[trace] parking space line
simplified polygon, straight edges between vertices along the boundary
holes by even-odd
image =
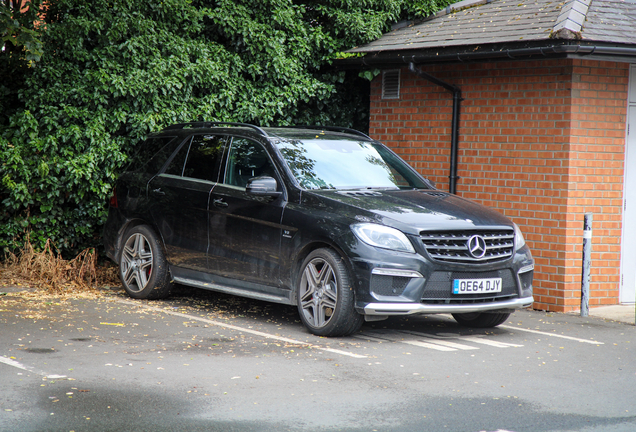
[[[379,343],[388,342],[394,342],[387,339],[371,336],[365,333],[361,333],[359,334],[353,334],[352,337],[365,340],[379,342]]]
[[[366,331],[356,336],[357,338],[380,341],[398,342],[421,347],[442,351],[471,350],[478,350],[479,348],[442,339],[420,333],[407,331],[389,332],[381,332]],[[416,336],[418,339],[404,339],[404,335]]]
[[[603,345],[604,343],[593,340],[589,340],[568,336],[551,333],[535,330],[506,325],[500,325],[496,328],[504,328],[508,329],[521,331],[538,334],[565,339],[572,340],[584,343],[599,345]],[[453,320],[452,315],[448,314],[440,314],[437,316],[443,316]]]
[[[454,341],[463,341],[500,348],[519,347],[524,347],[521,345],[501,342],[476,336],[447,335],[443,336],[425,334],[412,331],[405,330],[403,331],[384,332],[376,331],[365,331],[354,337],[380,342],[384,341],[402,343],[442,351],[473,350],[479,350],[480,348]],[[416,336],[417,339],[404,339],[405,335],[412,336]]]
[[[49,379],[66,379],[68,376],[62,375],[50,374],[30,366],[25,365],[15,360],[5,357],[0,357],[0,362],[16,368],[40,375],[45,377]]]
[[[512,329],[510,330],[520,331],[538,334],[547,336],[560,338],[577,341],[579,342],[593,344],[598,345],[602,345],[605,343],[592,340],[587,340],[569,336],[556,334],[535,330],[522,328],[511,326],[501,325],[497,327],[503,328]]]
[[[424,338],[422,339],[429,340],[433,343],[439,345],[441,345],[460,350],[477,350],[480,348],[471,346],[445,340],[443,340],[435,338]]]
[[[433,343],[424,342],[420,340],[406,340],[398,334],[398,335],[387,333],[377,334],[374,332],[364,332],[353,336],[358,339],[362,339],[370,341],[383,342],[396,342],[442,351],[455,351],[459,348],[448,346],[451,344],[439,344],[437,340]],[[373,336],[369,333],[375,334]],[[464,347],[470,348],[468,347],[464,345]]]
[[[460,336],[455,334],[451,335],[443,336],[438,334],[434,335],[414,331],[404,330],[402,332],[416,336],[421,339],[430,341],[433,343],[442,345],[454,348],[461,350],[477,350],[480,348],[449,341],[452,339],[458,339]]]
[[[402,343],[436,350],[441,351],[457,351],[457,348],[447,347],[449,346],[444,346],[440,344],[439,345],[435,343],[430,343],[414,340],[402,340],[404,341],[399,341]]]
[[[519,345],[515,344],[500,342],[488,339],[475,336],[459,336],[457,339],[464,341],[496,347],[500,348],[517,347],[523,347],[523,345]]]
[[[122,299],[115,299],[115,301],[129,305],[157,312],[201,322],[212,325],[226,328],[266,338],[297,345],[305,346],[309,348],[361,359],[368,357],[365,355],[361,355],[341,350],[324,347],[301,341],[274,335],[267,333],[249,329],[229,324],[179,312],[175,312],[157,307],[148,306],[134,301],[130,301]]]
[[[403,342],[404,340],[405,333],[400,331],[393,331],[371,330],[365,330],[355,335],[356,337],[367,338],[372,338],[379,339],[384,341],[399,342]]]

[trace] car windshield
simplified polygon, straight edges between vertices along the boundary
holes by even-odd
[[[287,164],[300,185],[306,189],[353,189],[370,188],[397,189],[430,188],[428,184],[408,167],[405,162],[380,144],[351,139],[315,136],[317,138],[288,140],[278,141],[277,146]]]

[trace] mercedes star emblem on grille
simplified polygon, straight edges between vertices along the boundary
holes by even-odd
[[[471,255],[475,258],[481,258],[485,255],[486,251],[486,242],[482,237],[478,235],[474,235],[468,240],[467,245],[469,251]]]

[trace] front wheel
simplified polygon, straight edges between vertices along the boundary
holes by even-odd
[[[356,312],[354,306],[354,294],[347,269],[342,258],[332,250],[324,248],[315,250],[309,254],[302,264],[298,289],[298,307],[301,320],[311,333],[321,336],[343,336],[351,334],[359,330],[363,323],[363,316]]]
[[[474,313],[458,313],[452,314],[453,317],[460,325],[473,328],[490,328],[495,327],[505,322],[512,313],[497,312],[493,313],[482,313],[476,312]]]
[[[170,293],[172,285],[170,281],[168,268],[162,247],[156,234],[148,227],[143,224],[132,228],[125,234],[125,240],[119,263],[119,275],[124,288],[130,297],[141,299],[157,299],[167,297]]]

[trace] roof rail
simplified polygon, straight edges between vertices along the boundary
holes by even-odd
[[[268,135],[263,129],[257,126],[251,124],[234,122],[199,121],[195,122],[191,122],[175,124],[165,127],[164,130],[170,130],[190,128],[203,128],[217,126],[226,126],[247,127],[252,129],[258,132],[263,136],[267,137]]]
[[[360,136],[370,140],[373,140],[369,136],[357,130],[351,128],[336,126],[331,126],[309,125],[300,125],[296,126],[280,126],[286,128],[299,128],[308,129],[323,130],[335,132],[341,132],[348,133]]]

